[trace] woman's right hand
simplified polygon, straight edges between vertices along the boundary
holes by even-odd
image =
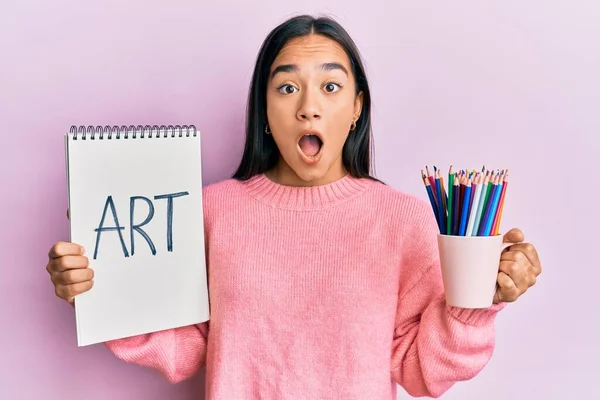
[[[58,297],[65,300],[72,305],[74,297],[91,289],[93,285],[94,272],[89,266],[88,258],[84,255],[85,251],[83,247],[75,243],[65,242],[59,241],[52,246],[48,254],[48,263],[46,268],[55,287],[55,292]]]

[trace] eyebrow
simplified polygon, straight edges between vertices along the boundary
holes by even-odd
[[[289,73],[298,71],[298,66],[294,64],[283,64],[276,67],[271,74],[271,79],[273,79],[277,74],[281,72],[285,72]],[[326,71],[339,70],[343,71],[348,76],[348,71],[342,64],[334,62],[329,62],[321,64],[321,70]]]

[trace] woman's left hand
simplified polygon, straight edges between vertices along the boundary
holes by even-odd
[[[494,303],[507,302],[513,302],[528,290],[531,286],[535,285],[537,278],[541,273],[542,269],[538,254],[534,246],[529,243],[524,243],[524,235],[521,230],[515,228],[505,233],[503,241],[506,243],[515,243],[504,250],[501,256],[497,281],[497,287],[494,298]]]

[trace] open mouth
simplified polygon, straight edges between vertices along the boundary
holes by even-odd
[[[317,132],[305,132],[300,138],[298,144],[299,147],[304,156],[308,158],[315,158],[320,152],[323,146],[323,142],[321,138]]]

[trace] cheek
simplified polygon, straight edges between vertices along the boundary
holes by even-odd
[[[294,105],[289,101],[283,101],[272,96],[267,95],[267,117],[271,134],[280,150],[284,154],[295,150],[295,145],[296,145],[293,132],[295,132],[294,126],[295,122],[295,115],[292,110]]]
[[[267,114],[270,124],[282,124],[289,123],[290,119],[293,121],[295,115],[294,111],[295,109],[295,105],[292,99],[282,99],[272,94],[267,94]]]
[[[354,104],[351,99],[342,101],[332,102],[328,115],[328,130],[333,137],[331,138],[338,142],[344,142],[349,132],[354,112]]]

